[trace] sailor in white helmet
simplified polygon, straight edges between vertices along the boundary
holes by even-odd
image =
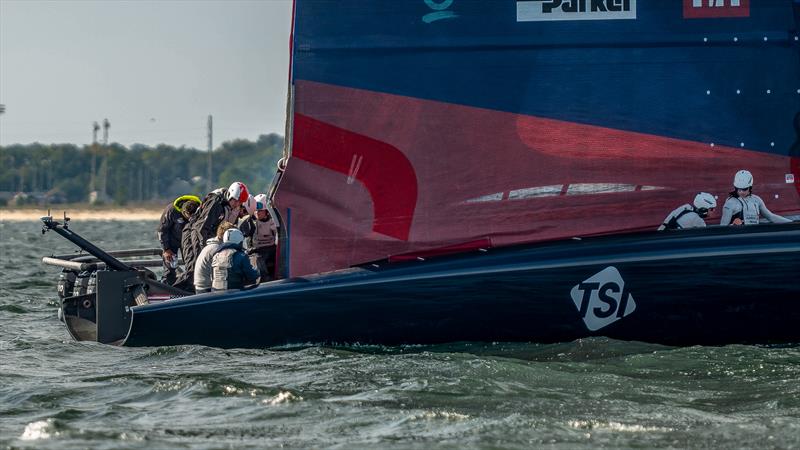
[[[232,289],[241,289],[247,285],[256,282],[259,274],[257,270],[252,267],[246,255],[243,250],[242,245],[244,238],[240,230],[234,228],[230,228],[224,232],[222,245],[218,248],[212,259],[212,291],[218,291]]]
[[[187,290],[193,290],[194,268],[199,254],[207,241],[215,235],[217,227],[223,222],[237,223],[241,215],[242,205],[250,197],[246,184],[239,182],[233,182],[228,189],[220,188],[208,193],[204,199],[198,211],[193,215],[182,236],[181,248],[186,266],[186,270],[178,279],[174,285]]]
[[[277,226],[270,216],[268,209],[268,200],[266,194],[260,194],[255,197],[256,209],[255,213],[245,218],[239,226],[246,239],[247,249],[251,264],[259,270],[260,274],[259,283],[274,279],[274,274],[276,251]]]
[[[228,229],[235,228],[235,225],[228,222],[223,222],[218,226],[216,235],[207,241],[205,246],[199,254],[194,269],[194,285],[196,293],[205,293],[211,291],[212,283],[212,263],[213,257],[219,248],[223,243],[224,234]]]
[[[714,196],[705,192],[700,192],[695,197],[692,204],[685,204],[672,211],[664,220],[658,231],[694,228],[706,226],[705,219],[711,210],[712,212],[717,206]]]
[[[754,225],[759,223],[760,216],[762,216],[770,222],[775,223],[784,223],[791,222],[791,220],[771,212],[766,206],[760,197],[752,193],[752,189],[754,180],[752,174],[746,170],[740,170],[735,175],[733,184],[734,190],[730,192],[729,197],[724,204],[720,225]]]

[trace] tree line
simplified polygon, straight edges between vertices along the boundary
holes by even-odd
[[[207,188],[208,152],[194,148],[169,146],[162,144],[154,147],[138,144],[127,147],[117,143],[106,145],[34,144],[0,146],[0,203],[26,204],[75,203],[88,202],[93,189],[98,203],[111,203],[122,205],[132,202],[160,201],[185,194],[205,195]],[[212,187],[226,186],[235,181],[243,181],[254,193],[265,192],[271,182],[283,150],[283,137],[276,134],[261,135],[256,142],[240,139],[225,142],[212,152]]]

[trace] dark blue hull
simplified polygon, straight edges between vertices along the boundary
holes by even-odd
[[[289,344],[431,344],[462,341],[500,341],[561,342],[592,336],[601,336],[674,345],[800,342],[800,224],[733,229],[723,228],[671,233],[646,233],[616,237],[602,237],[531,246],[519,246],[407,263],[378,263],[336,272],[275,282],[235,293],[197,295],[179,300],[132,308],[130,331],[123,345],[138,346],[197,344],[219,347],[268,347]]]

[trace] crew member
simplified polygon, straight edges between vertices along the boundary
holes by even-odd
[[[714,196],[708,193],[700,192],[695,197],[692,204],[685,204],[672,211],[664,220],[664,221],[657,231],[694,228],[706,226],[705,219],[711,210],[712,212],[717,206]]]
[[[234,225],[229,222],[222,222],[217,228],[216,235],[208,240],[198,256],[196,264],[194,268],[194,276],[193,280],[196,293],[203,293],[211,291],[212,263],[213,256],[222,244],[224,233],[229,229],[234,228]]]
[[[258,279],[259,273],[255,268],[253,268],[242,247],[244,237],[240,230],[235,228],[231,228],[224,232],[223,239],[223,243],[217,250],[212,259],[212,291],[218,291],[232,289],[241,289],[246,285],[254,283]]]
[[[162,249],[162,255],[164,270],[162,278],[162,282],[172,284],[176,278],[176,271],[178,260],[178,251],[181,246],[181,240],[183,231],[186,224],[198,208],[201,202],[197,196],[191,195],[184,195],[174,200],[171,204],[166,207],[161,216],[159,225],[157,229],[158,238]]]
[[[187,227],[181,242],[186,271],[178,278],[175,285],[185,290],[193,290],[194,268],[199,254],[208,239],[214,236],[215,230],[224,221],[236,224],[240,216],[241,205],[248,199],[249,195],[246,185],[240,182],[233,182],[227,190],[220,188],[209,193],[203,200],[198,212],[193,216]]]
[[[271,218],[267,206],[267,194],[260,194],[255,197],[255,214],[245,218],[239,226],[246,240],[247,250],[251,264],[260,272],[259,283],[274,279],[277,228],[275,223]]]
[[[733,185],[734,190],[730,192],[729,197],[724,204],[720,225],[755,225],[759,223],[760,216],[762,216],[772,223],[786,223],[791,222],[791,220],[771,212],[760,197],[752,193],[752,189],[754,180],[752,174],[746,170],[741,170],[735,174]]]

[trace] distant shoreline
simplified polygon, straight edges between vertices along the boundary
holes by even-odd
[[[70,207],[66,206],[57,207],[53,205],[50,209],[50,214],[56,219],[62,219],[65,211],[70,219],[75,220],[133,221],[154,220],[159,220],[163,208],[152,206],[140,206],[127,208],[121,207],[108,207],[100,208],[81,206]],[[37,221],[48,214],[46,208],[36,208],[25,207],[21,208],[0,208],[0,222],[12,222]]]

